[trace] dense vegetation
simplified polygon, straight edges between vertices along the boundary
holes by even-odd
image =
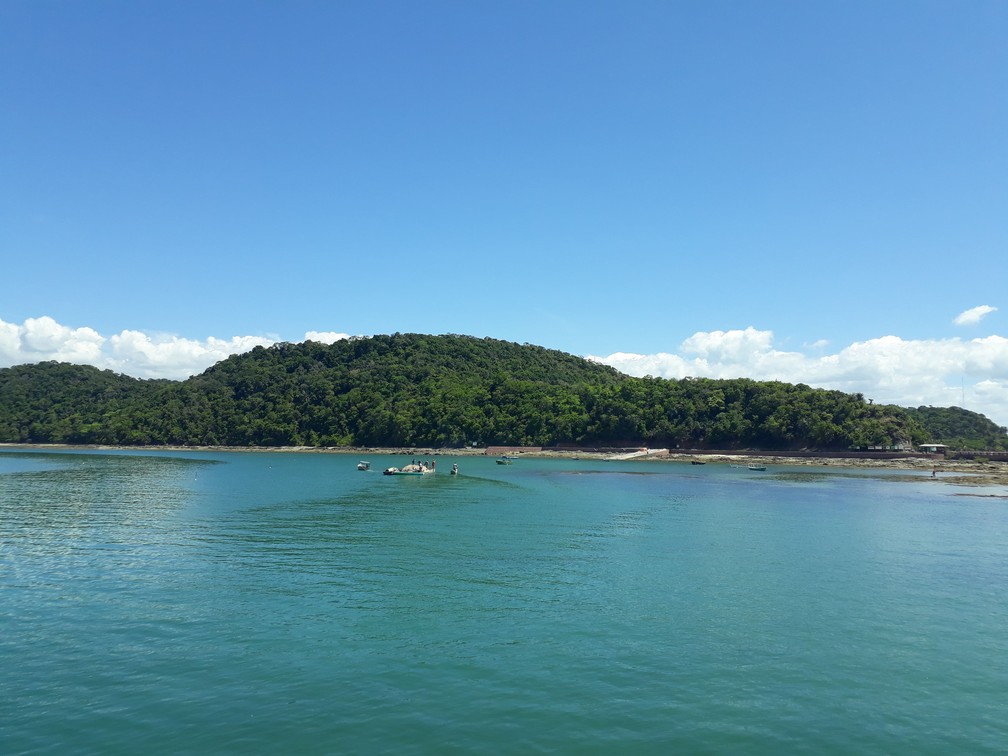
[[[540,347],[472,337],[399,334],[323,343],[281,344],[234,356],[185,381],[144,381],[89,367],[49,362],[0,370],[0,442],[270,446],[414,446],[455,447],[472,444],[622,446],[831,450],[948,439],[944,428],[958,428],[964,410],[911,410],[867,403],[862,396],[783,383],[735,380],[630,378],[600,364]],[[1004,431],[979,437],[992,448],[1004,448]]]
[[[908,409],[909,415],[930,433],[933,441],[947,445],[955,449],[978,450],[1008,450],[1008,427],[998,426],[984,415],[956,407],[922,407]]]

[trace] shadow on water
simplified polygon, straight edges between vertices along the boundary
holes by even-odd
[[[888,469],[835,469],[831,470],[813,469],[786,469],[764,474],[769,478],[780,483],[798,483],[819,484],[835,482],[839,483],[854,480],[888,482],[919,482],[932,480],[930,473],[925,471],[916,472]],[[943,477],[947,479],[955,475],[946,472]]]
[[[416,530],[425,517],[428,523],[458,516],[455,512],[461,507],[484,506],[495,501],[507,501],[509,493],[521,488],[515,482],[474,476],[435,475],[426,477],[404,477],[371,475],[349,480],[356,485],[330,497],[310,496],[252,503],[226,512],[213,511],[193,525],[195,539],[215,554],[226,553],[234,563],[257,569],[291,566],[303,571],[331,574],[333,567],[343,561],[358,561],[361,549],[368,549],[380,564],[383,550],[398,548],[410,540],[410,529]],[[221,552],[221,544],[229,547]]]

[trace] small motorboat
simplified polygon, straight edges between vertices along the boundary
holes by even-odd
[[[357,465],[357,471],[370,471],[370,462],[366,461],[360,461]]]
[[[458,475],[459,473],[459,469],[457,464],[453,464],[450,474],[453,475]]]
[[[400,468],[394,467],[387,468],[382,474],[386,475],[417,476],[421,476],[435,473],[435,467],[433,463],[429,464],[425,462],[413,462]]]

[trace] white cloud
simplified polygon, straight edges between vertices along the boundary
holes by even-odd
[[[106,338],[90,327],[70,328],[47,316],[27,319],[20,325],[0,320],[0,367],[51,360],[81,364],[87,364],[141,378],[183,379],[198,374],[231,355],[247,352],[257,346],[269,346],[278,342],[280,338],[261,336],[235,336],[228,338],[209,337],[204,340],[189,339],[173,335],[150,334],[135,330],[125,330]],[[349,338],[348,334],[330,331],[308,331],[304,338],[326,344]]]
[[[974,325],[978,323],[987,315],[996,311],[998,308],[988,305],[981,305],[960,313],[954,320],[954,324],[959,326]]]
[[[17,357],[21,351],[21,341],[20,326],[0,320],[0,366],[8,366],[26,361]]]
[[[975,339],[906,340],[892,335],[855,343],[828,355],[774,349],[772,331],[742,330],[697,333],[682,342],[677,353],[635,354],[618,352],[605,357],[589,357],[630,375],[681,378],[688,376],[718,378],[746,377],[761,380],[778,380],[863,394],[877,402],[909,406],[962,406],[984,414],[1000,425],[1008,425],[1008,339],[998,336]]]
[[[213,337],[200,341],[172,336],[153,337],[138,331],[125,330],[109,339],[110,349],[105,352],[107,366],[119,372],[139,377],[174,378],[183,378],[202,372],[212,365],[232,355],[246,352],[257,346],[268,346],[276,342],[272,339],[249,336],[237,336],[226,340]]]
[[[304,334],[304,339],[328,345],[338,341],[350,338],[350,334],[329,331],[325,332],[313,331],[309,331]]]
[[[72,329],[58,323],[50,317],[45,316],[38,318],[28,318],[18,330],[18,345],[20,350],[28,355],[40,355],[35,359],[29,361],[50,360],[83,363],[90,363],[94,360],[99,359],[105,339],[93,329],[87,327]]]
[[[698,332],[684,341],[681,346],[682,351],[697,355],[704,359],[713,359],[717,361],[732,361],[745,358],[751,354],[769,350],[774,335],[769,331],[758,331],[751,326],[743,330]]]
[[[276,343],[276,339],[252,336],[237,336],[226,339],[210,337],[202,341],[167,335],[151,335],[129,329],[107,338],[89,327],[71,328],[60,324],[47,315],[39,318],[30,318],[20,325],[0,321],[0,367],[51,360],[91,365],[141,378],[159,378],[182,379],[197,374],[230,355],[246,352],[259,345],[266,346]]]

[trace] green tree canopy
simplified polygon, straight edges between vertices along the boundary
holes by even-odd
[[[362,446],[561,445],[833,450],[935,441],[993,449],[1006,448],[1004,431],[982,416],[956,408],[906,408],[868,404],[861,396],[774,381],[634,378],[580,357],[532,345],[454,335],[396,334],[343,340],[330,345],[283,343],[234,356],[185,381],[139,380],[96,368],[51,362],[0,369],[0,440],[10,442],[141,445],[320,446]]]

